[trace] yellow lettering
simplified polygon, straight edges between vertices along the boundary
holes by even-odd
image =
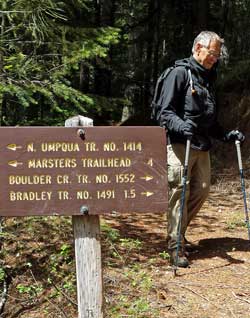
[[[86,175],[77,175],[77,179],[78,183],[90,183],[88,180],[88,176]]]
[[[115,197],[115,191],[113,190],[100,190],[102,191],[97,191],[97,199],[114,199]]]
[[[28,168],[36,168],[34,169],[43,168],[75,168],[77,165],[76,159],[72,158],[45,158],[43,159],[32,159],[28,160]]]
[[[123,142],[123,150],[126,151],[137,151],[141,152],[142,150],[142,143],[140,142],[136,142],[132,141],[134,142]]]
[[[15,192],[11,191],[9,194],[9,197],[10,201],[15,201],[16,199],[16,197]]]
[[[105,144],[104,142],[103,149],[105,151],[114,151],[118,150],[115,143],[113,142],[106,142]]]
[[[69,178],[69,176],[67,175],[58,175],[56,179],[58,184],[66,184],[70,183]]]
[[[88,191],[84,190],[85,191],[77,191],[76,197],[78,198],[76,199],[85,200],[90,199],[90,195]]]
[[[35,151],[34,146],[34,145],[35,144],[31,143],[27,145],[27,152],[34,152]]]
[[[52,192],[48,192],[44,191],[40,192],[31,192],[33,191],[27,192],[23,192],[19,191],[15,192],[14,191],[10,191],[9,196],[10,201],[42,201],[51,200],[52,196]]]
[[[60,151],[65,152],[79,152],[80,150],[79,146],[77,143],[61,142],[50,142],[48,143],[42,143],[41,146],[41,151],[44,152],[56,152]]]
[[[137,196],[136,195],[135,189],[131,189],[127,190],[124,190],[124,198],[127,199],[133,199]]]
[[[69,192],[67,191],[58,191],[58,196],[59,200],[69,200]]]
[[[81,161],[82,161],[82,165],[83,167],[94,168],[104,168],[108,167],[111,168],[126,167],[130,167],[131,165],[131,159],[129,158],[98,158],[94,159],[90,158],[82,158]]]
[[[97,151],[99,150],[97,149],[96,146],[95,142],[85,142],[85,150],[88,151],[94,151],[92,152]]]
[[[122,173],[120,174],[115,175],[115,179],[116,183],[134,183],[135,181],[135,175],[133,173],[129,174],[125,173],[125,174]]]
[[[52,192],[47,192],[46,191],[47,195],[48,198],[46,199],[51,200],[52,194]]]
[[[108,176],[105,174],[100,174],[102,175],[97,175],[96,178],[96,183],[109,183],[110,182]]]
[[[22,200],[22,192],[18,192],[16,193],[17,199],[18,201]]]
[[[31,176],[23,175],[10,175],[9,178],[9,184],[12,185],[24,185],[29,184],[27,185],[40,184],[51,184],[51,176],[49,175],[35,175]]]

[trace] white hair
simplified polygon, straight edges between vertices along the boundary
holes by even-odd
[[[224,39],[214,32],[210,31],[202,31],[194,40],[192,50],[192,52],[194,55],[196,43],[197,44],[198,43],[207,48],[209,47],[210,42],[214,40],[219,42],[221,45],[221,59],[223,60],[227,60],[228,58],[228,52],[226,47],[224,43]]]

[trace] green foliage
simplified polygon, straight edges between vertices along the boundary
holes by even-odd
[[[103,102],[111,115],[112,110],[107,107],[108,102],[104,97],[99,100],[100,104],[95,104],[95,95],[89,91],[83,92],[79,87],[79,78],[82,72],[81,66],[86,65],[94,76],[95,70],[92,66],[96,63],[96,59],[105,59],[111,47],[119,42],[119,29],[110,26],[94,28],[86,27],[73,23],[71,6],[68,2],[47,0],[43,1],[33,0],[29,1],[19,0],[11,2],[4,0],[0,6],[4,11],[8,6],[8,11],[2,15],[0,41],[5,44],[0,51],[0,69],[2,73],[0,80],[0,106],[4,101],[4,107],[0,109],[2,116],[1,121],[3,125],[42,125],[47,124],[62,125],[67,117],[78,114],[93,116],[102,112]],[[89,1],[75,1],[74,6],[79,9],[81,15],[84,11],[93,12],[89,5]],[[118,104],[113,98],[111,104]]]
[[[117,318],[124,317],[124,315],[121,316],[121,312],[125,313],[126,317],[147,318],[152,318],[157,317],[157,315],[156,311],[151,310],[148,300],[144,298],[140,298],[133,301],[126,296],[121,296],[119,297],[118,304],[117,304],[110,310],[111,316],[111,318]]]
[[[45,40],[47,36],[52,35],[52,30],[56,27],[55,23],[57,19],[60,20],[64,20],[68,19],[63,15],[63,7],[64,5],[62,1],[58,1],[44,0],[43,1],[37,0],[32,0],[28,1],[22,0],[17,0],[12,2],[12,8],[18,12],[22,14],[22,18],[25,23],[26,27],[22,26],[17,13],[10,18],[16,20],[20,23],[18,31],[25,30],[24,34],[27,36],[30,36],[39,42]]]
[[[134,249],[136,250],[140,250],[142,246],[142,242],[138,239],[126,238],[122,238],[121,237],[120,242],[121,247],[126,248],[124,249],[130,250]]]
[[[169,260],[170,258],[170,256],[168,252],[164,251],[162,252],[160,252],[159,255],[161,258],[165,260]]]
[[[147,273],[140,264],[135,264],[125,269],[124,274],[127,281],[128,290],[131,290],[131,293],[126,294],[118,295],[115,302],[109,310],[109,317],[114,318],[119,318],[124,316],[142,318],[155,318],[159,317],[159,311],[152,308],[148,299],[148,295],[153,285],[151,276]]]
[[[125,276],[130,280],[132,286],[144,290],[142,291],[150,290],[152,286],[152,282],[151,278],[143,268],[138,264],[135,264],[125,272]]]
[[[189,55],[194,36],[203,28],[214,30],[224,37],[230,52],[229,69],[221,72],[221,81],[228,92],[239,86],[245,90],[249,85],[249,67],[248,58],[250,47],[250,41],[244,36],[250,32],[249,16],[250,8],[249,1],[190,1],[175,2],[167,1],[135,1],[105,2],[86,0],[46,0],[42,1],[36,0],[1,0],[0,5],[1,14],[0,19],[0,125],[62,125],[66,118],[79,113],[93,118],[95,124],[115,124],[120,121],[123,107],[128,105],[132,114],[138,114],[141,120],[147,117],[151,96],[151,91],[160,72],[175,60]],[[191,19],[195,12],[196,20]]]
[[[142,243],[139,239],[129,238],[123,238],[120,236],[120,232],[116,229],[112,228],[108,223],[104,222],[102,222],[101,227],[102,232],[104,235],[105,241],[107,245],[108,243],[108,252],[111,258],[114,259],[118,259],[123,263],[125,264],[132,253],[135,253],[140,251],[142,247]],[[109,259],[109,265],[112,266],[112,263]]]
[[[50,255],[50,270],[52,277],[60,277],[61,274],[60,273],[61,269],[67,264],[67,265],[72,263],[72,248],[70,245],[66,244],[62,244],[59,251],[54,253]]]
[[[64,258],[66,260],[70,259],[70,255],[71,249],[72,249],[70,245],[66,244],[63,244],[60,249],[60,256],[61,254]]]
[[[3,267],[0,267],[0,282],[1,284],[4,280],[6,275],[5,271]]]
[[[111,227],[108,223],[102,222],[101,225],[101,231],[106,234],[105,235],[108,241],[109,240],[111,242],[117,242],[120,237],[120,234],[118,230]]]
[[[227,229],[232,230],[238,227],[245,228],[247,228],[247,226],[246,222],[242,219],[242,215],[239,213],[235,213],[233,214],[232,214],[230,218],[227,220],[226,225]]]
[[[40,285],[30,285],[18,284],[16,287],[17,291],[21,294],[27,294],[30,298],[37,297],[39,296],[37,295],[43,291],[43,287]]]

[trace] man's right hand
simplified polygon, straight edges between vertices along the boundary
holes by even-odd
[[[185,137],[190,138],[195,134],[195,130],[197,127],[197,126],[192,120],[188,119],[182,124],[181,128],[181,132]]]

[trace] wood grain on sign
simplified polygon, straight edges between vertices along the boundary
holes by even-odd
[[[85,213],[94,214],[104,214],[114,211],[121,212],[164,212],[167,208],[166,142],[166,135],[164,129],[159,127],[4,127],[0,127],[0,215],[5,216],[40,215],[80,215]]]

